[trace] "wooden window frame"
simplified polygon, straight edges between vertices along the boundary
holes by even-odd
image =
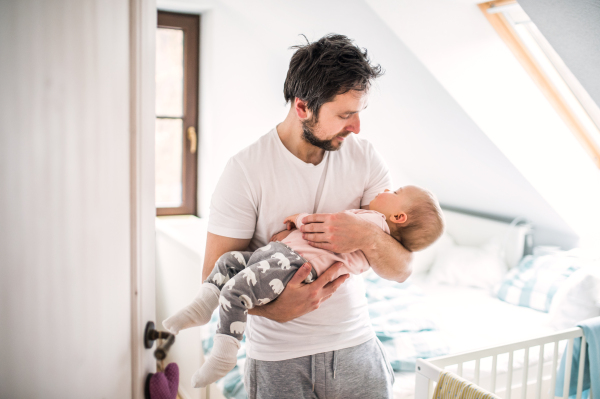
[[[516,0],[498,0],[479,4],[478,6],[500,37],[511,51],[542,92],[572,133],[595,163],[596,167],[600,169],[600,147],[591,136],[579,119],[571,109],[565,100],[539,65],[535,58],[526,47],[505,17],[500,13],[488,13],[487,10],[494,7],[499,7],[518,3]]]
[[[197,157],[199,150],[198,146],[199,142],[198,136],[199,132],[198,125],[199,95],[199,47],[200,17],[197,15],[158,11],[157,20],[157,27],[180,29],[184,31],[184,77],[183,100],[183,134],[182,197],[182,203],[180,207],[156,208],[156,216],[175,215],[197,215],[197,168],[198,162]],[[156,115],[157,119],[162,116]]]

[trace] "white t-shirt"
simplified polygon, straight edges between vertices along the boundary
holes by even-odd
[[[208,229],[210,233],[233,238],[251,239],[249,250],[254,250],[267,244],[272,235],[284,229],[284,217],[303,212],[314,213],[318,187],[326,167],[325,179],[320,200],[316,207],[316,213],[333,213],[368,205],[375,196],[387,188],[392,189],[389,171],[380,156],[369,142],[353,134],[348,136],[340,150],[326,153],[322,162],[317,165],[304,162],[292,154],[283,144],[275,128],[255,142],[241,151],[229,160],[212,196]],[[246,331],[247,345],[247,355],[255,360],[276,361],[283,360],[360,345],[375,336],[369,318],[364,288],[361,277],[351,276],[328,300],[321,303],[319,309],[286,323],[279,323],[266,318],[249,315]]]

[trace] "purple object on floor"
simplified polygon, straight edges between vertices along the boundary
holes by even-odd
[[[149,387],[150,399],[176,399],[177,395],[179,379],[179,370],[176,363],[169,363],[163,372],[157,372],[150,377]]]

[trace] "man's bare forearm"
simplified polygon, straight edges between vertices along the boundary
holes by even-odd
[[[206,280],[212,271],[217,260],[225,253],[231,251],[245,251],[250,242],[250,239],[237,239],[216,235],[209,232],[208,231],[207,236],[202,273],[202,281]]]
[[[412,260],[412,253],[403,247],[401,244],[388,234],[377,228],[374,228],[371,234],[369,234],[370,239],[366,246],[362,250],[374,271],[380,276],[385,279],[399,282],[403,282],[412,274],[412,268],[410,263]]]
[[[291,320],[287,318],[281,313],[277,307],[275,302],[274,302],[263,305],[248,310],[248,314],[258,316],[264,317],[274,321],[282,323]]]

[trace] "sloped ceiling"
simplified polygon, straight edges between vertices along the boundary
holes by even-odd
[[[573,244],[572,236],[590,227],[590,220],[596,218],[595,204],[599,190],[587,190],[599,177],[592,163],[534,84],[491,27],[479,9],[475,0],[429,0],[422,2],[383,0],[365,0],[371,7],[429,72],[453,103],[445,105],[452,117],[444,130],[447,137],[435,136],[431,140],[461,140],[462,146],[458,163],[466,165],[460,173],[456,166],[448,165],[448,170],[433,165],[433,171],[442,173],[458,189],[451,193],[441,181],[412,168],[411,175],[420,180],[431,180],[442,201],[450,205],[493,214],[517,215],[529,218],[538,228],[538,243],[555,243],[567,247]],[[469,122],[458,123],[461,111]],[[456,150],[456,143],[447,143],[447,148]],[[448,162],[453,155],[445,154],[443,158]],[[428,152],[424,150],[419,155],[429,157]],[[591,211],[576,213],[577,208]],[[564,162],[575,162],[566,168]],[[442,114],[432,114],[432,118],[440,117]],[[450,111],[455,105],[458,110]]]

